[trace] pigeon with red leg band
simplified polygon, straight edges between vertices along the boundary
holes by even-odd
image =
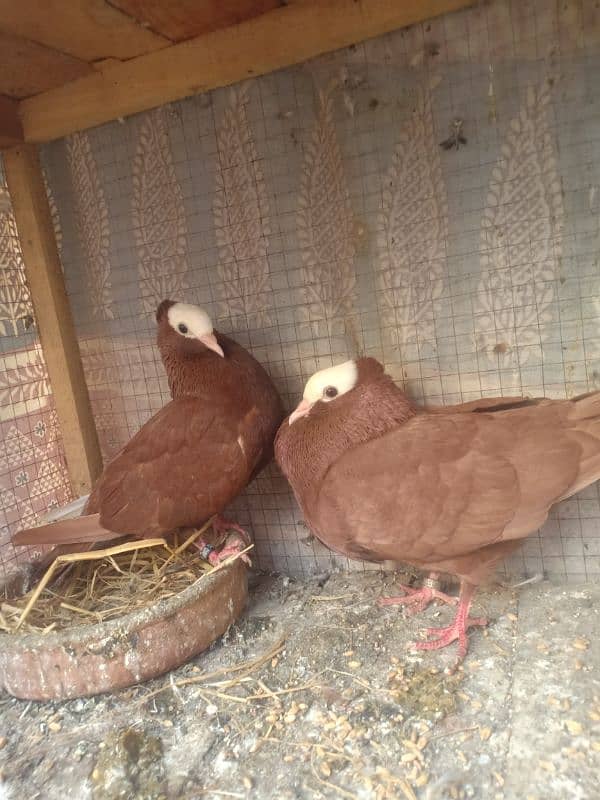
[[[212,516],[220,515],[272,458],[274,436],[283,417],[283,410],[279,396],[268,374],[250,354],[232,339],[215,331],[207,313],[197,306],[164,300],[157,309],[157,344],[167,373],[172,400],[148,421],[105,467],[86,504],[83,516],[19,532],[13,538],[14,544],[33,545],[48,543],[62,545],[62,551],[82,549],[81,545],[129,536],[144,538],[166,536],[180,529],[199,527]],[[223,537],[224,550],[208,553],[211,564],[247,547],[247,534],[235,524],[217,517],[217,533]],[[232,530],[236,531],[237,543],[222,534]]]

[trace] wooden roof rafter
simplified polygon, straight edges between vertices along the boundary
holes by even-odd
[[[25,142],[40,143],[189,96],[299,63],[330,51],[473,4],[476,0],[204,0],[72,0],[73,12],[56,20],[65,0],[47,0],[42,4],[34,0],[0,0],[0,34],[40,48],[38,52],[61,60],[54,71],[48,65],[43,71],[44,91],[30,93],[31,85],[0,88],[0,94],[22,94],[18,110]],[[61,71],[74,71],[63,81]],[[38,37],[32,42],[23,36]]]

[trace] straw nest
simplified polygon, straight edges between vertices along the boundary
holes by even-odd
[[[101,623],[154,604],[181,592],[208,574],[233,562],[247,551],[249,547],[214,567],[200,557],[198,549],[190,545],[212,524],[212,518],[206,525],[192,533],[182,544],[170,546],[164,539],[151,539],[126,542],[107,549],[58,556],[36,586],[19,599],[0,602],[0,634],[33,633],[47,633],[93,622]]]

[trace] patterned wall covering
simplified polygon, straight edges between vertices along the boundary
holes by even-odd
[[[154,344],[153,308],[165,295],[205,304],[222,331],[231,332],[267,366],[289,406],[297,401],[309,373],[360,352],[376,356],[415,397],[446,404],[494,394],[523,392],[561,397],[600,387],[600,158],[600,10],[588,0],[492,0],[468,10],[372,40],[305,64],[94,129],[45,146],[43,155],[62,228],[63,261],[104,454],[111,455],[169,396]],[[273,466],[236,502],[236,513],[255,533],[259,564],[299,575],[329,568],[334,557],[312,541],[284,481]],[[542,570],[567,579],[600,578],[600,506],[597,486],[558,507],[540,537],[532,537],[508,565],[516,573]]]
[[[38,514],[69,501],[71,497],[61,441],[44,359],[35,331],[35,325],[12,208],[3,176],[0,169],[0,579],[18,560],[31,556],[32,550],[22,548],[14,549],[9,536],[22,526],[34,524]],[[50,202],[60,246],[61,238],[56,206]]]

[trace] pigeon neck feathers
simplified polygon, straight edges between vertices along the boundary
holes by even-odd
[[[383,370],[380,364],[372,359],[357,359],[358,375],[357,384],[352,390],[330,403],[316,403],[307,416],[290,426],[285,421],[279,431],[275,443],[276,459],[295,490],[303,490],[318,484],[332,464],[349,449],[383,435],[402,424],[416,413],[416,408],[404,393]]]
[[[235,380],[232,358],[232,341],[217,333],[217,340],[224,353],[223,359],[192,340],[168,338],[157,343],[167,373],[170,391],[173,399],[185,396],[194,396],[212,386],[230,388],[229,384]]]

